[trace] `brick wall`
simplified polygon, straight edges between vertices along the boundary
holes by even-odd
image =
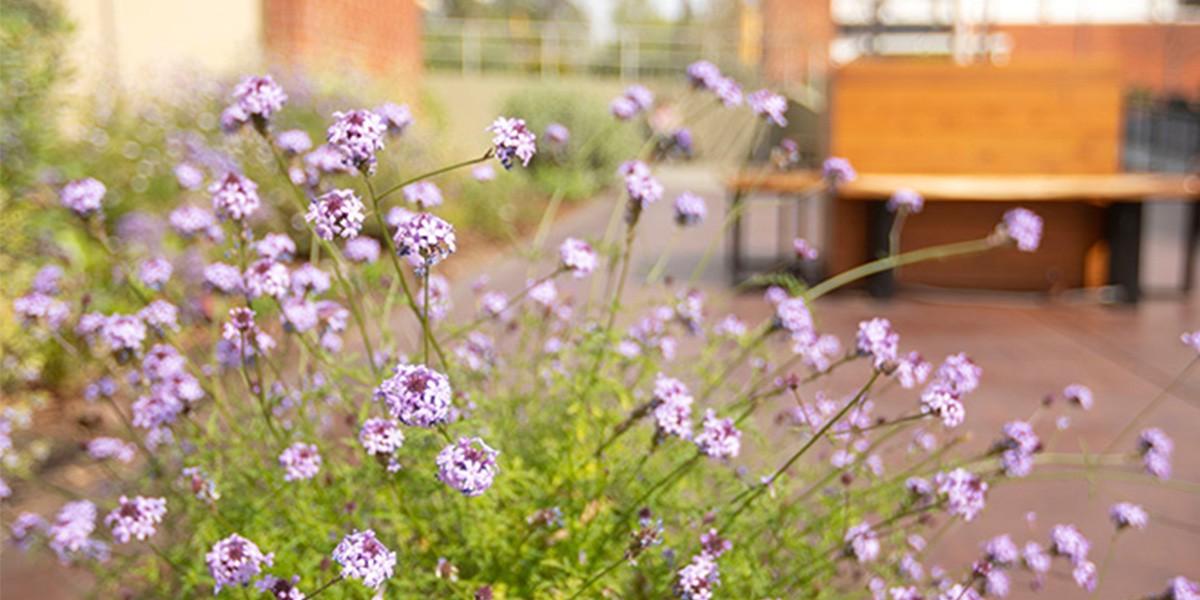
[[[828,61],[828,49],[836,31],[831,16],[830,0],[762,0],[763,37],[762,62],[764,74],[770,81],[784,83],[806,81],[811,67],[819,78],[824,72]]]
[[[342,72],[353,69],[378,77],[412,76],[420,73],[422,64],[421,29],[421,11],[414,0],[263,0],[263,34],[268,60],[273,64],[297,67],[309,71]]]

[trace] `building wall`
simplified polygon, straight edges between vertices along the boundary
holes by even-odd
[[[781,83],[807,82],[811,76],[823,78],[828,61],[828,50],[835,33],[829,0],[763,0],[761,6],[763,30],[762,43],[762,64],[764,74],[768,80]]]
[[[297,65],[309,71],[331,71],[342,73],[349,67],[377,77],[411,76],[420,74],[422,63],[421,28],[421,11],[414,0],[263,0],[265,47],[268,60],[273,64]]]

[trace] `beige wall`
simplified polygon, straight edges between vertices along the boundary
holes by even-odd
[[[71,62],[76,71],[80,93],[90,93],[98,83],[116,84],[130,91],[142,90],[177,79],[181,68],[219,73],[227,73],[257,68],[262,62],[261,8],[259,0],[64,0],[64,4],[76,26],[76,39],[70,51]]]

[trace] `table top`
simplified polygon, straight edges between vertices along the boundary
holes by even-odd
[[[838,198],[849,200],[876,200],[889,198],[896,189],[910,188],[931,201],[990,201],[1007,202],[1088,201],[1101,203],[1159,201],[1200,200],[1200,174],[1167,174],[1129,173],[1082,175],[1005,175],[987,174],[945,175],[861,173],[855,181],[839,185]],[[785,172],[741,171],[726,181],[732,191],[766,191],[782,193],[799,193],[818,190],[824,185],[819,171],[793,171]]]

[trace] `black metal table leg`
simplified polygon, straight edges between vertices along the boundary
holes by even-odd
[[[1188,211],[1190,215],[1188,232],[1185,242],[1185,255],[1183,281],[1183,292],[1191,292],[1195,286],[1194,276],[1197,253],[1200,253],[1200,202],[1190,202]]]
[[[1140,261],[1142,218],[1142,202],[1118,202],[1109,206],[1106,213],[1106,233],[1110,250],[1109,275],[1110,284],[1117,288],[1120,302],[1131,304],[1137,303],[1140,297]]]
[[[890,250],[889,245],[889,236],[895,214],[887,210],[885,201],[875,201],[868,204],[867,211],[867,242],[868,260],[874,260],[887,256]],[[895,292],[895,271],[889,270],[868,277],[866,283],[868,292],[872,297],[881,298],[891,298]]]

